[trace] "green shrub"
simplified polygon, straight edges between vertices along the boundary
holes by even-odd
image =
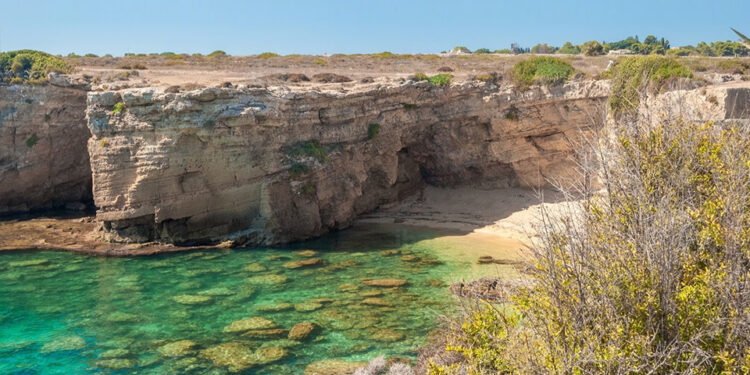
[[[608,103],[611,113],[617,118],[625,114],[636,110],[640,102],[641,95],[647,90],[658,92],[668,80],[681,77],[686,78],[692,78],[693,74],[675,58],[659,56],[645,56],[643,57],[626,57],[619,60],[617,64],[602,76],[612,79],[611,91]]]
[[[504,115],[504,118],[508,120],[515,121],[519,121],[521,112],[520,111],[515,105],[511,105],[506,111]]]
[[[323,66],[323,65],[327,65],[328,61],[322,58],[316,58],[314,61],[315,64]]]
[[[92,53],[88,53],[83,56],[87,57],[96,58],[100,56],[97,55]]]
[[[522,89],[534,84],[557,84],[562,83],[568,80],[574,71],[570,63],[556,57],[536,56],[527,60],[521,61],[514,66],[511,72],[515,83]]]
[[[29,148],[31,148],[38,143],[39,139],[37,135],[34,132],[25,142],[26,146]]]
[[[378,53],[376,53],[371,55],[372,57],[379,58],[390,58],[395,56],[393,53],[386,51]]]
[[[512,54],[513,52],[512,50],[508,49],[497,49],[499,50],[494,50],[493,53],[500,54]]]
[[[730,73],[734,73],[736,70],[741,72],[750,69],[750,61],[738,59],[730,59],[728,60],[720,60],[717,64],[717,68],[724,72]]]
[[[436,86],[445,86],[450,85],[451,82],[454,76],[451,74],[446,73],[442,73],[430,77],[428,78],[428,82],[433,85]]]
[[[322,163],[325,163],[329,161],[328,152],[317,140],[312,140],[314,141],[301,142],[293,146],[289,151],[289,155],[296,158],[302,158],[309,157],[313,158]]]
[[[126,108],[125,104],[123,102],[119,102],[114,105],[112,113],[115,114],[117,114],[123,112]]]
[[[418,81],[425,81],[429,80],[429,76],[422,72],[418,72],[414,74],[413,78]]]
[[[297,162],[293,162],[290,168],[290,174],[294,177],[298,177],[306,174],[309,172],[309,168],[305,165]]]
[[[740,125],[695,124],[676,121],[654,125],[621,123],[594,144],[601,159],[598,167],[584,168],[581,174],[598,178],[607,189],[591,186],[576,192],[587,198],[563,211],[562,217],[546,214],[540,236],[531,249],[534,256],[527,283],[509,289],[509,303],[503,306],[484,304],[469,307],[465,314],[453,324],[446,349],[463,357],[462,372],[434,365],[431,374],[747,374],[750,369],[750,293],[747,289],[750,272],[750,199],[750,130]]]
[[[492,52],[487,48],[480,48],[472,52],[475,54],[488,54]]]
[[[265,52],[258,55],[258,58],[265,59],[276,57],[278,57],[281,55],[271,52]]]
[[[227,53],[225,51],[221,50],[216,50],[207,55],[207,56],[212,57],[222,57],[227,56]]]
[[[376,138],[379,133],[380,128],[380,124],[376,123],[370,123],[368,127],[368,139],[371,140]]]
[[[419,107],[415,104],[407,103],[401,103],[403,108],[406,110],[413,110],[418,108]]]
[[[29,81],[33,83],[46,81],[47,74],[51,72],[69,73],[73,69],[63,59],[43,52],[31,50],[20,50],[0,53],[0,78],[17,83]]]

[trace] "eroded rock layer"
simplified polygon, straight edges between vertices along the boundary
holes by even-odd
[[[307,238],[350,225],[356,216],[417,192],[424,183],[447,186],[462,184],[491,187],[514,186],[538,187],[570,173],[573,163],[571,156],[581,131],[600,124],[608,89],[607,82],[577,82],[558,87],[531,90],[524,93],[475,82],[437,88],[424,82],[385,87],[370,85],[351,92],[296,92],[280,88],[212,88],[180,93],[168,93],[160,89],[132,89],[113,92],[91,92],[88,97],[88,122],[93,136],[88,142],[94,182],[94,199],[107,237],[112,241],[135,242],[158,240],[180,243],[207,242],[229,239],[252,244],[270,244]]]
[[[91,201],[91,175],[88,152],[84,146],[91,135],[85,121],[86,91],[85,87],[73,87],[63,80],[58,80],[67,87],[49,84],[0,86],[0,215],[61,207],[73,203],[80,205]]]

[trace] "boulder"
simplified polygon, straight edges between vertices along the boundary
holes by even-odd
[[[251,330],[270,329],[278,327],[276,323],[268,319],[261,317],[254,317],[235,321],[225,327],[222,331],[229,333],[243,332]]]
[[[309,259],[292,261],[284,263],[282,267],[289,269],[295,269],[307,267],[317,266],[322,264],[322,258],[311,258]]]
[[[304,340],[308,338],[318,329],[318,325],[312,322],[302,322],[295,324],[289,332],[288,337],[291,340],[298,340],[296,341]]]
[[[157,349],[160,355],[167,357],[177,357],[186,355],[193,351],[193,350],[197,345],[196,343],[190,340],[182,340],[166,344]]]

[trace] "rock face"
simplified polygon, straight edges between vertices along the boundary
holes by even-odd
[[[88,204],[92,200],[89,155],[84,146],[90,136],[85,117],[86,97],[86,87],[72,85],[63,78],[57,77],[50,81],[57,84],[0,86],[0,215],[62,207],[68,204],[74,207],[81,202]]]
[[[357,215],[416,193],[425,183],[446,186],[465,184],[487,187],[523,186],[538,187],[570,173],[575,140],[602,115],[608,90],[607,82],[576,82],[553,88],[539,88],[521,93],[511,88],[475,82],[442,87],[408,81],[403,85],[381,87],[372,85],[348,92],[294,92],[284,88],[211,88],[172,94],[160,89],[130,89],[113,92],[91,92],[88,97],[88,124],[93,136],[88,143],[94,182],[94,198],[107,240],[121,242],[162,241],[180,243],[198,243],[232,239],[240,243],[271,244],[308,238],[350,225]]]
[[[646,102],[639,107],[640,117],[654,121],[661,121],[668,118],[682,118],[686,120],[702,122],[709,121],[729,121],[750,119],[750,88],[746,82],[739,82],[722,85],[712,86],[691,90],[675,90],[660,95],[650,96]]]

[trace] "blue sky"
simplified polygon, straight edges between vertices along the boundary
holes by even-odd
[[[87,0],[0,0],[0,50],[31,48],[58,54],[88,53],[121,55],[126,52],[149,52],[206,53],[219,49],[238,55],[253,54],[268,51],[284,54],[361,53],[388,51],[399,53],[436,53],[462,44],[472,49],[485,47],[492,49],[507,48],[513,41],[527,47],[540,42],[560,45],[567,41],[578,43],[593,39],[611,41],[637,34],[642,39],[648,34],[667,37],[674,45],[695,44],[700,41],[735,40],[729,26],[750,34],[750,0],[661,0],[579,1],[547,0],[487,1],[331,0],[305,1],[301,0],[235,1],[220,0],[204,1],[131,0],[123,1]]]

